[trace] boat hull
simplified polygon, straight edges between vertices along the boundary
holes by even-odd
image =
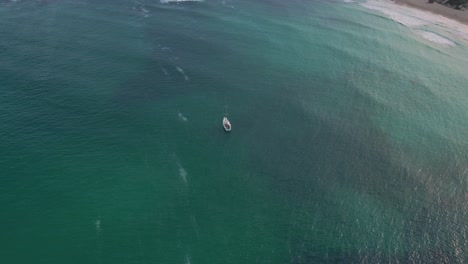
[[[232,129],[232,127],[228,119],[227,118],[223,118],[223,127],[226,132],[230,132]]]

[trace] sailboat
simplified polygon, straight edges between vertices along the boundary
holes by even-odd
[[[224,117],[223,120],[223,127],[226,132],[230,132],[232,128],[230,121],[226,118],[228,117]]]

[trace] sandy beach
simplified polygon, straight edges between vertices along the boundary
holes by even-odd
[[[468,24],[468,10],[460,11],[462,10],[456,10],[437,3],[430,3],[426,0],[395,0],[396,3],[404,4],[424,10],[447,17],[448,18],[456,20],[465,24]]]

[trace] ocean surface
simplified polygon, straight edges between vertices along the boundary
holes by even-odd
[[[0,0],[0,263],[165,263],[169,264],[226,263],[468,263],[468,26],[436,15],[383,1],[229,0],[183,1],[168,0]],[[234,127],[230,134],[223,131],[221,121],[226,114]]]

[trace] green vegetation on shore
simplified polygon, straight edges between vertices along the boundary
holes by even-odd
[[[468,8],[468,0],[436,0],[436,2],[454,9],[461,10]]]

